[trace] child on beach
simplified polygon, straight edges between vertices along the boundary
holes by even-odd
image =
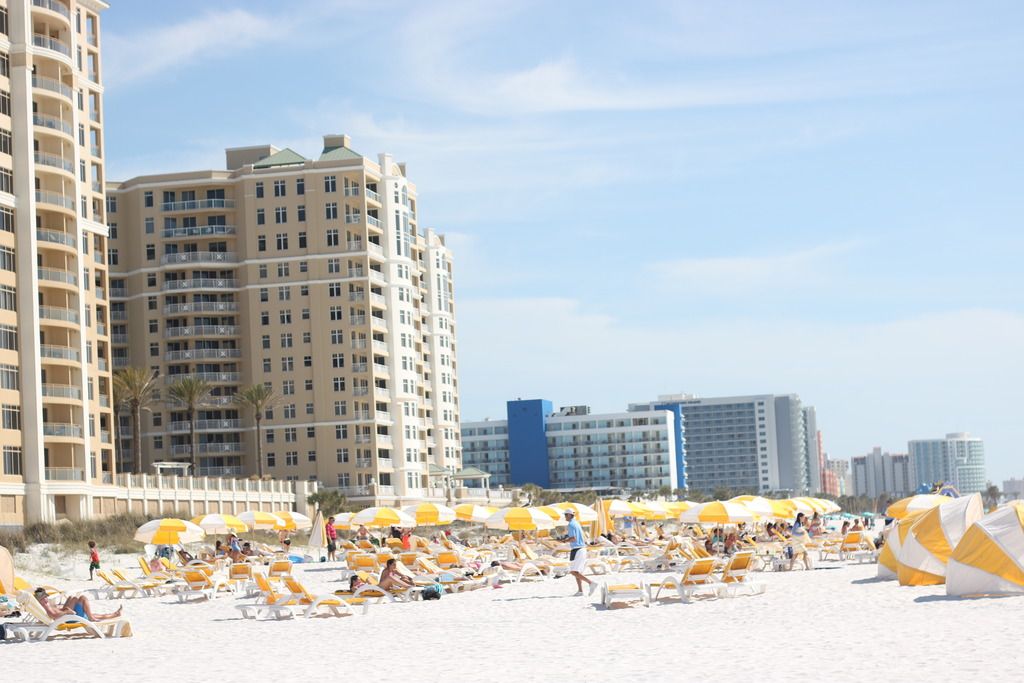
[[[94,577],[94,571],[100,569],[100,560],[95,541],[89,541],[88,546],[90,550],[89,561],[90,562],[89,566],[90,582]]]

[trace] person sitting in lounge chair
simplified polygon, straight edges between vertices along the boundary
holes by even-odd
[[[353,593],[359,588],[365,585],[368,585],[366,581],[361,578],[358,574],[353,574],[350,578],[349,592]]]
[[[191,562],[195,560],[195,557],[182,548],[177,551],[177,555],[182,566],[188,565]]]
[[[256,554],[253,550],[250,542],[244,542],[242,548],[241,555],[247,557],[253,556]]]
[[[394,590],[392,589],[406,590],[413,587],[414,583],[401,575],[396,568],[396,560],[393,558],[388,559],[384,568],[382,569],[378,583],[379,587],[386,590]]]
[[[90,602],[86,596],[74,596],[67,598],[61,606],[56,606],[50,603],[45,589],[41,587],[35,589],[34,596],[44,610],[51,619],[58,619],[66,615],[74,614],[81,618],[94,622],[120,618],[123,607],[119,607],[115,612],[107,614],[100,614],[92,612]]]

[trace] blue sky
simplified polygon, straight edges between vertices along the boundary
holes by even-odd
[[[1024,379],[1024,235],[1020,225],[1024,199],[1024,6],[1015,2],[674,2],[637,4],[578,2],[114,2],[104,18],[108,175],[115,180],[150,172],[223,167],[223,147],[269,142],[314,156],[324,133],[349,133],[357,150],[371,157],[385,150],[406,161],[419,190],[422,223],[446,233],[455,253],[462,411],[464,419],[501,416],[506,398],[539,397],[611,411],[662,393],[796,393],[817,407],[826,449],[834,458],[861,454],[876,446],[903,453],[907,440],[966,430],[985,438],[990,479],[1024,476],[1024,424],[1017,408]]]

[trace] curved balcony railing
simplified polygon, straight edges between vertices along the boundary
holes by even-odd
[[[234,201],[229,199],[202,199],[200,200],[188,200],[172,202],[165,202],[161,204],[162,211],[188,211],[214,209],[230,209],[234,208]]]
[[[55,0],[32,0],[32,4],[36,7],[43,8],[61,15],[70,21],[70,9],[64,4]]]
[[[213,301],[209,302],[192,302],[169,304],[165,305],[163,311],[165,315],[174,314],[200,312],[237,312],[238,308],[237,302],[229,301]]]
[[[75,399],[80,399],[82,394],[81,388],[73,385],[49,384],[41,384],[41,392],[43,396],[48,397]]]
[[[73,136],[73,131],[71,123],[67,122],[55,117],[42,114],[33,113],[33,124],[38,126],[60,131],[69,136]]]
[[[237,358],[241,357],[241,349],[190,349],[186,350],[170,351],[165,354],[165,361],[209,360]]]
[[[198,251],[196,252],[185,252],[166,254],[161,258],[161,265],[176,264],[209,263],[237,263],[237,255],[233,252],[220,252]]]
[[[169,280],[164,282],[162,286],[162,291],[169,291],[195,289],[237,289],[237,280],[229,278],[194,278],[183,280]]]
[[[37,241],[64,245],[75,248],[78,246],[76,236],[70,233],[57,230],[39,228],[36,232]]]
[[[172,228],[167,228],[163,230],[163,238],[192,237],[234,235],[236,231],[235,225],[204,225],[199,226]]]
[[[60,307],[46,306],[39,306],[39,314],[41,319],[55,320],[78,324],[80,320],[79,312],[75,310]]]
[[[66,360],[75,362],[79,362],[81,357],[80,352],[78,349],[54,345],[44,345],[40,345],[40,357],[47,359]]]
[[[192,373],[169,374],[164,376],[165,383],[172,384],[184,378],[189,378],[206,381],[212,383],[237,383],[240,379],[240,373],[236,372],[198,372]]]
[[[49,481],[85,481],[85,473],[83,469],[62,467],[48,467],[44,469],[45,479]]]
[[[73,198],[65,196],[57,192],[43,191],[36,191],[36,199],[37,203],[55,205],[73,211],[75,210],[75,203]]]
[[[65,270],[39,267],[38,270],[38,276],[39,280],[43,280],[63,283],[77,286],[78,280],[77,275]]]
[[[32,75],[32,87],[57,93],[65,97],[70,100],[73,99],[73,91],[71,87],[58,80],[36,75]]]
[[[243,428],[242,420],[237,419],[211,419],[207,420],[198,420],[196,424],[197,431],[239,430]],[[169,424],[168,427],[169,431],[180,433],[189,432],[191,428],[189,421],[177,421]]]
[[[61,169],[69,173],[73,173],[73,163],[57,155],[39,152],[35,152],[34,157],[36,163],[42,165]]]
[[[229,453],[242,452],[243,448],[243,444],[236,442],[230,442],[226,443],[203,443],[199,444],[197,453]],[[173,445],[171,451],[175,455],[188,454],[191,452],[190,445],[187,444]]]
[[[82,438],[82,429],[81,425],[61,423],[50,423],[48,422],[43,424],[43,432],[44,436],[66,437]]]
[[[33,34],[33,45],[58,52],[67,57],[71,57],[71,51],[69,46],[62,41],[48,36],[37,34]]]

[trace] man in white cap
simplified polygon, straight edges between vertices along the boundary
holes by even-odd
[[[570,544],[570,574],[575,578],[578,590],[576,595],[583,595],[583,582],[589,583],[589,594],[593,594],[597,584],[584,576],[582,572],[586,568],[587,558],[587,550],[583,531],[572,510],[565,510],[565,516],[568,522],[568,529],[567,533]]]

